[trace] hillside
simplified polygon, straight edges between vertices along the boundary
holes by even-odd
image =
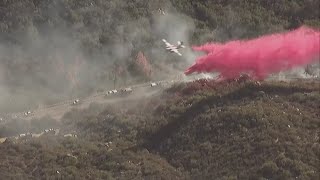
[[[0,91],[3,95],[0,100],[0,111],[14,111],[53,103],[72,98],[86,96],[98,90],[124,86],[150,80],[168,79],[180,73],[194,61],[194,54],[188,49],[184,50],[185,57],[181,58],[167,53],[163,50],[162,37],[173,43],[179,40],[184,41],[187,46],[215,41],[226,41],[232,39],[239,39],[251,38],[261,35],[296,28],[302,25],[307,25],[320,28],[319,10],[319,1],[315,0],[304,1],[300,0],[263,1],[251,0],[226,1],[216,0],[195,1],[179,0],[140,0],[128,1],[110,0],[106,1],[98,0],[40,0],[0,0]],[[134,63],[139,53],[143,53],[149,68],[147,73],[134,66],[141,66]],[[164,11],[165,15],[159,14],[159,8]]]
[[[15,140],[8,141],[0,145],[1,156],[0,176],[6,179],[10,177],[27,179],[53,177],[84,179],[143,179],[209,179],[213,177],[220,179],[317,179],[319,175],[319,135],[320,115],[318,110],[320,102],[318,81],[270,82],[256,83],[244,79],[237,81],[219,83],[203,80],[185,84],[178,84],[157,96],[139,101],[124,102],[110,106],[94,104],[88,109],[84,111],[75,110],[65,115],[62,121],[45,128],[60,128],[60,133],[76,132],[78,138],[67,138],[62,136],[47,135],[20,142]],[[46,121],[33,120],[28,126],[33,129]]]
[[[148,141],[146,146],[163,155],[173,166],[182,168],[190,172],[192,179],[209,179],[213,177],[220,179],[257,179],[261,178],[274,179],[291,179],[296,177],[300,179],[316,179],[319,175],[317,164],[319,164],[319,127],[320,123],[318,110],[320,102],[319,95],[319,82],[308,83],[302,82],[285,83],[279,82],[256,84],[252,82],[244,83],[229,83],[218,85],[211,82],[203,82],[193,83],[179,91],[180,97],[167,105],[160,106],[156,116],[164,116],[161,120],[147,121],[147,133]]]
[[[132,100],[126,98],[111,104],[92,103],[88,108],[81,110],[74,108],[57,121],[49,117],[27,120],[9,117],[12,112],[23,112],[72,99],[81,99],[95,93],[132,86],[142,83],[176,79],[198,56],[190,47],[212,41],[221,42],[236,39],[249,39],[265,34],[290,30],[305,25],[315,28],[320,28],[319,0],[203,0],[199,1],[177,0],[0,0],[0,179],[129,179],[273,179],[277,180],[290,179],[308,179],[317,180],[320,176],[320,146],[319,142],[320,126],[320,93],[319,79],[301,79],[290,81],[269,81],[255,82],[243,77],[237,80],[221,82],[203,79],[187,83],[181,82],[153,96]],[[183,41],[187,47],[182,52],[182,57],[165,52],[163,38],[174,44],[178,41]]]

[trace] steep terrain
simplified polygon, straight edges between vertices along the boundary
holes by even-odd
[[[80,110],[74,109],[68,112],[59,122],[48,117],[27,121],[19,119],[2,118],[2,112],[17,111],[80,97],[84,97],[97,91],[127,86],[152,80],[168,79],[182,72],[194,59],[195,54],[186,48],[182,57],[174,56],[164,51],[161,39],[164,38],[173,43],[181,39],[187,46],[214,41],[222,41],[252,38],[264,34],[288,30],[304,25],[320,28],[319,0],[270,0],[266,1],[254,0],[204,0],[200,1],[180,0],[107,0],[0,0],[0,179],[182,179],[318,179],[320,175],[319,167],[320,161],[319,129],[320,123],[320,89],[319,80],[298,80],[290,82],[279,82],[275,81],[253,82],[243,78],[236,81],[218,83],[206,80],[176,84],[162,93],[151,97],[124,101],[111,104],[92,103],[88,108]],[[33,137],[26,136],[26,132],[33,132]],[[56,131],[47,131],[53,127]]]
[[[315,179],[320,176],[318,167],[320,149],[319,142],[319,109],[320,105],[319,82],[294,82],[290,83],[278,82],[256,84],[252,82],[239,84],[235,83],[218,85],[211,82],[199,82],[188,85],[182,90],[181,97],[166,105],[158,107],[162,110],[155,116],[163,116],[162,120],[147,121],[148,136],[149,140],[147,145],[152,151],[163,155],[173,166],[182,168],[190,173],[193,179],[209,179],[213,177],[220,179],[257,179],[263,177],[269,179],[290,179],[294,178],[303,179]],[[201,86],[200,91],[193,91]],[[156,128],[158,123],[162,124]]]
[[[78,134],[77,138],[49,135],[23,140],[9,140],[0,145],[1,153],[1,177],[27,178],[54,177],[85,179],[109,178],[124,179],[158,178],[169,179],[209,179],[213,177],[220,179],[257,179],[261,178],[272,179],[317,179],[319,172],[318,168],[320,151],[319,136],[320,115],[319,111],[320,97],[319,81],[265,82],[253,82],[243,79],[236,81],[219,83],[203,80],[185,84],[177,84],[160,95],[138,101],[128,101],[107,106],[92,104],[87,110],[81,111],[74,110],[65,115],[61,122],[55,124],[51,123],[51,127],[60,128],[61,135],[72,132]],[[30,128],[41,129],[40,124],[47,120],[31,120]]]
[[[161,80],[180,73],[194,62],[194,54],[187,48],[182,51],[183,57],[165,53],[161,39],[165,38],[170,42],[184,41],[187,47],[212,41],[226,41],[232,39],[243,39],[256,37],[260,35],[292,29],[304,25],[320,28],[319,4],[319,0],[286,0],[265,2],[256,0],[223,1],[217,0],[190,1],[186,0],[138,0],[128,1],[110,0],[106,1],[97,0],[0,0],[0,91],[2,95],[0,99],[0,111],[9,111],[20,110],[45,104],[50,104],[79,96],[86,96],[98,90],[124,86],[152,79]],[[136,67],[135,61],[141,53],[147,68],[142,67],[143,70],[148,69],[147,73]],[[160,13],[159,9],[165,11],[164,15]]]

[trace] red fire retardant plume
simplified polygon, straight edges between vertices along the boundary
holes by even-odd
[[[193,47],[194,50],[199,51],[203,51],[208,54],[197,59],[195,64],[188,68],[185,72],[186,75],[196,72],[200,73],[203,72],[220,72],[220,79],[231,79],[238,78],[243,73],[249,74],[252,78],[262,80],[272,73],[276,73],[284,70],[288,70],[300,66],[304,66],[313,62],[319,58],[320,49],[319,45],[320,41],[320,34],[319,30],[315,30],[304,26],[290,32],[281,33],[263,36],[259,38],[245,41],[231,41],[224,44],[216,43],[206,44],[202,46]]]

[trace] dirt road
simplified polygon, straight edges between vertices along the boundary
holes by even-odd
[[[30,110],[30,114],[26,113],[29,111],[16,113],[11,115],[15,118],[19,118],[29,120],[33,119],[37,119],[45,117],[50,117],[54,119],[58,120],[62,118],[64,114],[68,112],[74,108],[79,109],[85,109],[89,107],[91,103],[105,104],[112,103],[129,100],[138,99],[144,97],[150,96],[161,91],[175,82],[176,81],[160,81],[158,82],[154,83],[158,85],[151,87],[151,83],[146,83],[132,86],[132,92],[127,94],[122,94],[121,90],[117,90],[118,92],[114,94],[107,95],[107,91],[102,93],[98,93],[82,99],[79,99],[79,103],[73,104],[75,100],[70,100],[62,102],[45,107],[33,110]]]

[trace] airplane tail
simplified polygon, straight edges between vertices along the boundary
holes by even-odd
[[[177,42],[178,44],[177,48],[185,48],[185,46],[184,46],[182,41],[179,41]]]

